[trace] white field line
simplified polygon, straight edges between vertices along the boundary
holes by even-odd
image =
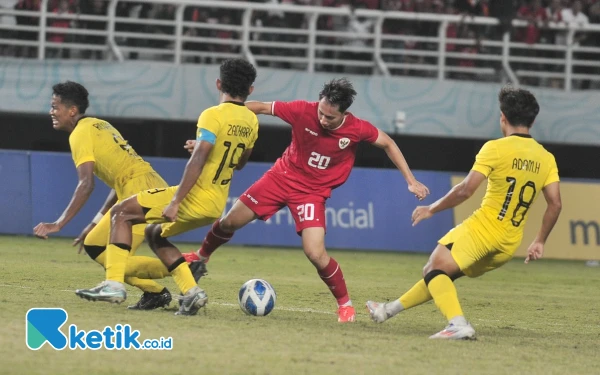
[[[335,315],[335,313],[330,311],[325,311],[308,308],[285,307],[277,305],[277,309],[280,310],[293,312],[314,313],[320,314]],[[240,305],[226,302],[210,301],[208,302],[213,305],[232,307],[238,309]],[[0,284],[0,287],[27,289],[37,289],[33,287],[16,285]],[[481,321],[479,322],[494,323],[500,322],[503,320],[497,319],[486,319],[477,318],[469,320]],[[561,327],[572,326],[571,324],[561,323],[551,323],[545,322],[544,325],[550,326]],[[579,326],[584,328],[595,329],[599,327],[593,325],[585,324]],[[528,327],[513,327],[516,329],[521,329],[531,331],[536,331],[536,329]],[[61,292],[65,292],[74,293],[74,290],[57,290]],[[563,331],[555,331],[559,333]]]
[[[285,311],[298,312],[315,313],[322,314],[335,315],[335,312],[327,311],[323,311],[310,308],[303,308],[285,307],[277,305],[277,309]],[[209,303],[214,305],[232,307],[239,308],[238,304],[229,303],[225,302],[211,301],[209,299]],[[16,285],[0,284],[0,287],[14,288],[27,289],[37,289],[33,287]],[[74,293],[74,290],[57,290],[63,292]],[[172,297],[176,298],[179,296],[174,296]]]

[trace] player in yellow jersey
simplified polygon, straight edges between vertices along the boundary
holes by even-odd
[[[413,226],[440,211],[455,207],[470,197],[487,177],[488,183],[486,193],[479,209],[440,239],[423,270],[423,279],[397,300],[388,303],[366,302],[373,321],[381,323],[402,311],[424,303],[432,299],[449,322],[445,329],[429,337],[435,339],[474,339],[475,331],[464,317],[453,281],[462,276],[477,277],[501,266],[510,260],[521,243],[530,207],[543,192],[547,206],[540,229],[534,241],[529,247],[525,263],[542,257],[545,243],[560,214],[561,206],[558,169],[553,155],[530,136],[530,129],[539,111],[539,106],[534,96],[528,91],[508,85],[501,89],[499,96],[501,114],[500,121],[503,138],[487,142],[478,153],[474,166],[466,178],[442,198],[429,206],[418,206],[412,214]]]
[[[181,253],[167,238],[200,227],[211,224],[221,216],[224,210],[234,169],[240,169],[246,164],[258,135],[258,118],[243,103],[253,90],[252,85],[256,77],[256,69],[248,62],[241,59],[224,60],[220,67],[220,77],[215,84],[220,94],[220,104],[203,111],[199,118],[195,148],[187,164],[179,186],[144,191],[116,205],[111,211],[112,222],[109,248],[125,252],[131,245],[131,228],[134,224],[153,223],[146,228],[146,237],[150,246],[171,273],[183,296],[178,315],[193,315],[208,302],[206,293],[197,286],[197,281]],[[125,300],[126,296],[122,283],[109,280],[109,284],[102,284],[96,288],[77,291],[81,295],[93,300],[101,300],[108,295]]]
[[[40,223],[34,229],[34,235],[46,239],[49,234],[60,231],[82,208],[94,190],[94,174],[112,189],[102,209],[76,240],[74,244],[81,243],[90,257],[110,271],[114,269],[114,258],[110,252],[105,250],[108,243],[110,224],[110,216],[106,214],[112,205],[140,191],[150,188],[161,188],[169,186],[153,169],[147,162],[142,159],[111,124],[101,119],[85,116],[85,112],[89,104],[88,91],[78,83],[68,81],[54,85],[50,114],[54,129],[70,133],[69,142],[79,181],[70,203],[59,218],[53,223]],[[171,295],[167,289],[148,278],[163,278],[169,273],[158,259],[147,257],[134,257],[127,264],[123,281],[144,291],[142,298],[137,304],[129,307],[139,309],[150,309],[168,305],[171,300]],[[144,241],[144,225],[134,227],[132,253]]]

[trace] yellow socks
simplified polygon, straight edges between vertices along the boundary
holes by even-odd
[[[131,248],[129,245],[116,243],[118,244],[109,244],[106,249],[106,280],[116,281],[117,282],[124,283],[125,272],[127,261],[129,257]]]
[[[432,277],[427,285],[433,299],[438,308],[446,318],[449,321],[458,316],[463,316],[463,312],[459,302],[456,289],[451,279],[444,273],[440,271],[436,271],[440,273],[438,273]],[[430,275],[435,271],[431,271],[426,277]]]
[[[182,257],[171,265],[169,269],[173,278],[180,290],[184,295],[191,289],[197,285],[195,280],[188,265],[183,257]]]
[[[421,279],[409,290],[400,297],[399,300],[405,310],[419,305],[428,301],[432,299],[432,295],[430,293],[428,288],[423,279]]]

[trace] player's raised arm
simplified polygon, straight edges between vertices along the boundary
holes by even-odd
[[[384,150],[389,158],[400,171],[407,182],[409,191],[414,194],[420,200],[424,199],[429,193],[429,189],[415,178],[398,146],[392,138],[384,132],[378,129],[378,136],[373,145]]]
[[[541,227],[536,237],[530,246],[529,246],[525,263],[527,263],[531,260],[535,260],[540,259],[543,255],[544,249],[544,245],[548,237],[557,221],[562,209],[562,205],[560,193],[559,182],[554,182],[542,188],[547,205],[543,218]]]
[[[53,223],[39,223],[34,229],[34,234],[40,238],[47,239],[49,234],[60,231],[81,209],[89,198],[93,191],[94,187],[94,178],[93,171],[95,162],[85,162],[78,166],[77,169],[78,177],[79,181],[71,200],[69,204],[60,217]]]
[[[261,114],[268,115],[274,115],[272,108],[273,106],[273,102],[268,102],[250,101],[246,101],[245,104],[248,109],[257,115]]]
[[[428,206],[417,206],[413,212],[412,217],[413,226],[417,225],[420,221],[430,218],[435,213],[457,206],[472,196],[482,182],[486,180],[486,176],[480,172],[473,170],[471,170],[468,176],[462,181],[451,189],[445,196]]]

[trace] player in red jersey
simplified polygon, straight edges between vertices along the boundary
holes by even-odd
[[[332,191],[346,181],[353,166],[358,145],[363,140],[384,150],[406,179],[409,191],[421,200],[429,194],[428,188],[415,179],[404,157],[394,141],[385,133],[367,121],[357,118],[347,110],[353,102],[356,92],[349,81],[343,78],[327,82],[320,93],[318,102],[297,101],[287,102],[246,102],[246,106],[255,113],[277,116],[292,126],[292,142],[272,168],[242,194],[227,214],[220,220],[215,222],[203,242],[198,252],[185,254],[187,262],[198,261],[207,262],[212,253],[220,246],[231,239],[235,231],[256,219],[267,220],[284,206],[288,207],[296,223],[296,231],[302,238],[302,243],[305,254],[317,270],[321,278],[329,288],[338,302],[338,322],[352,322],[355,318],[355,311],[348,294],[342,271],[338,263],[327,254],[324,243],[325,231],[325,203]]]

